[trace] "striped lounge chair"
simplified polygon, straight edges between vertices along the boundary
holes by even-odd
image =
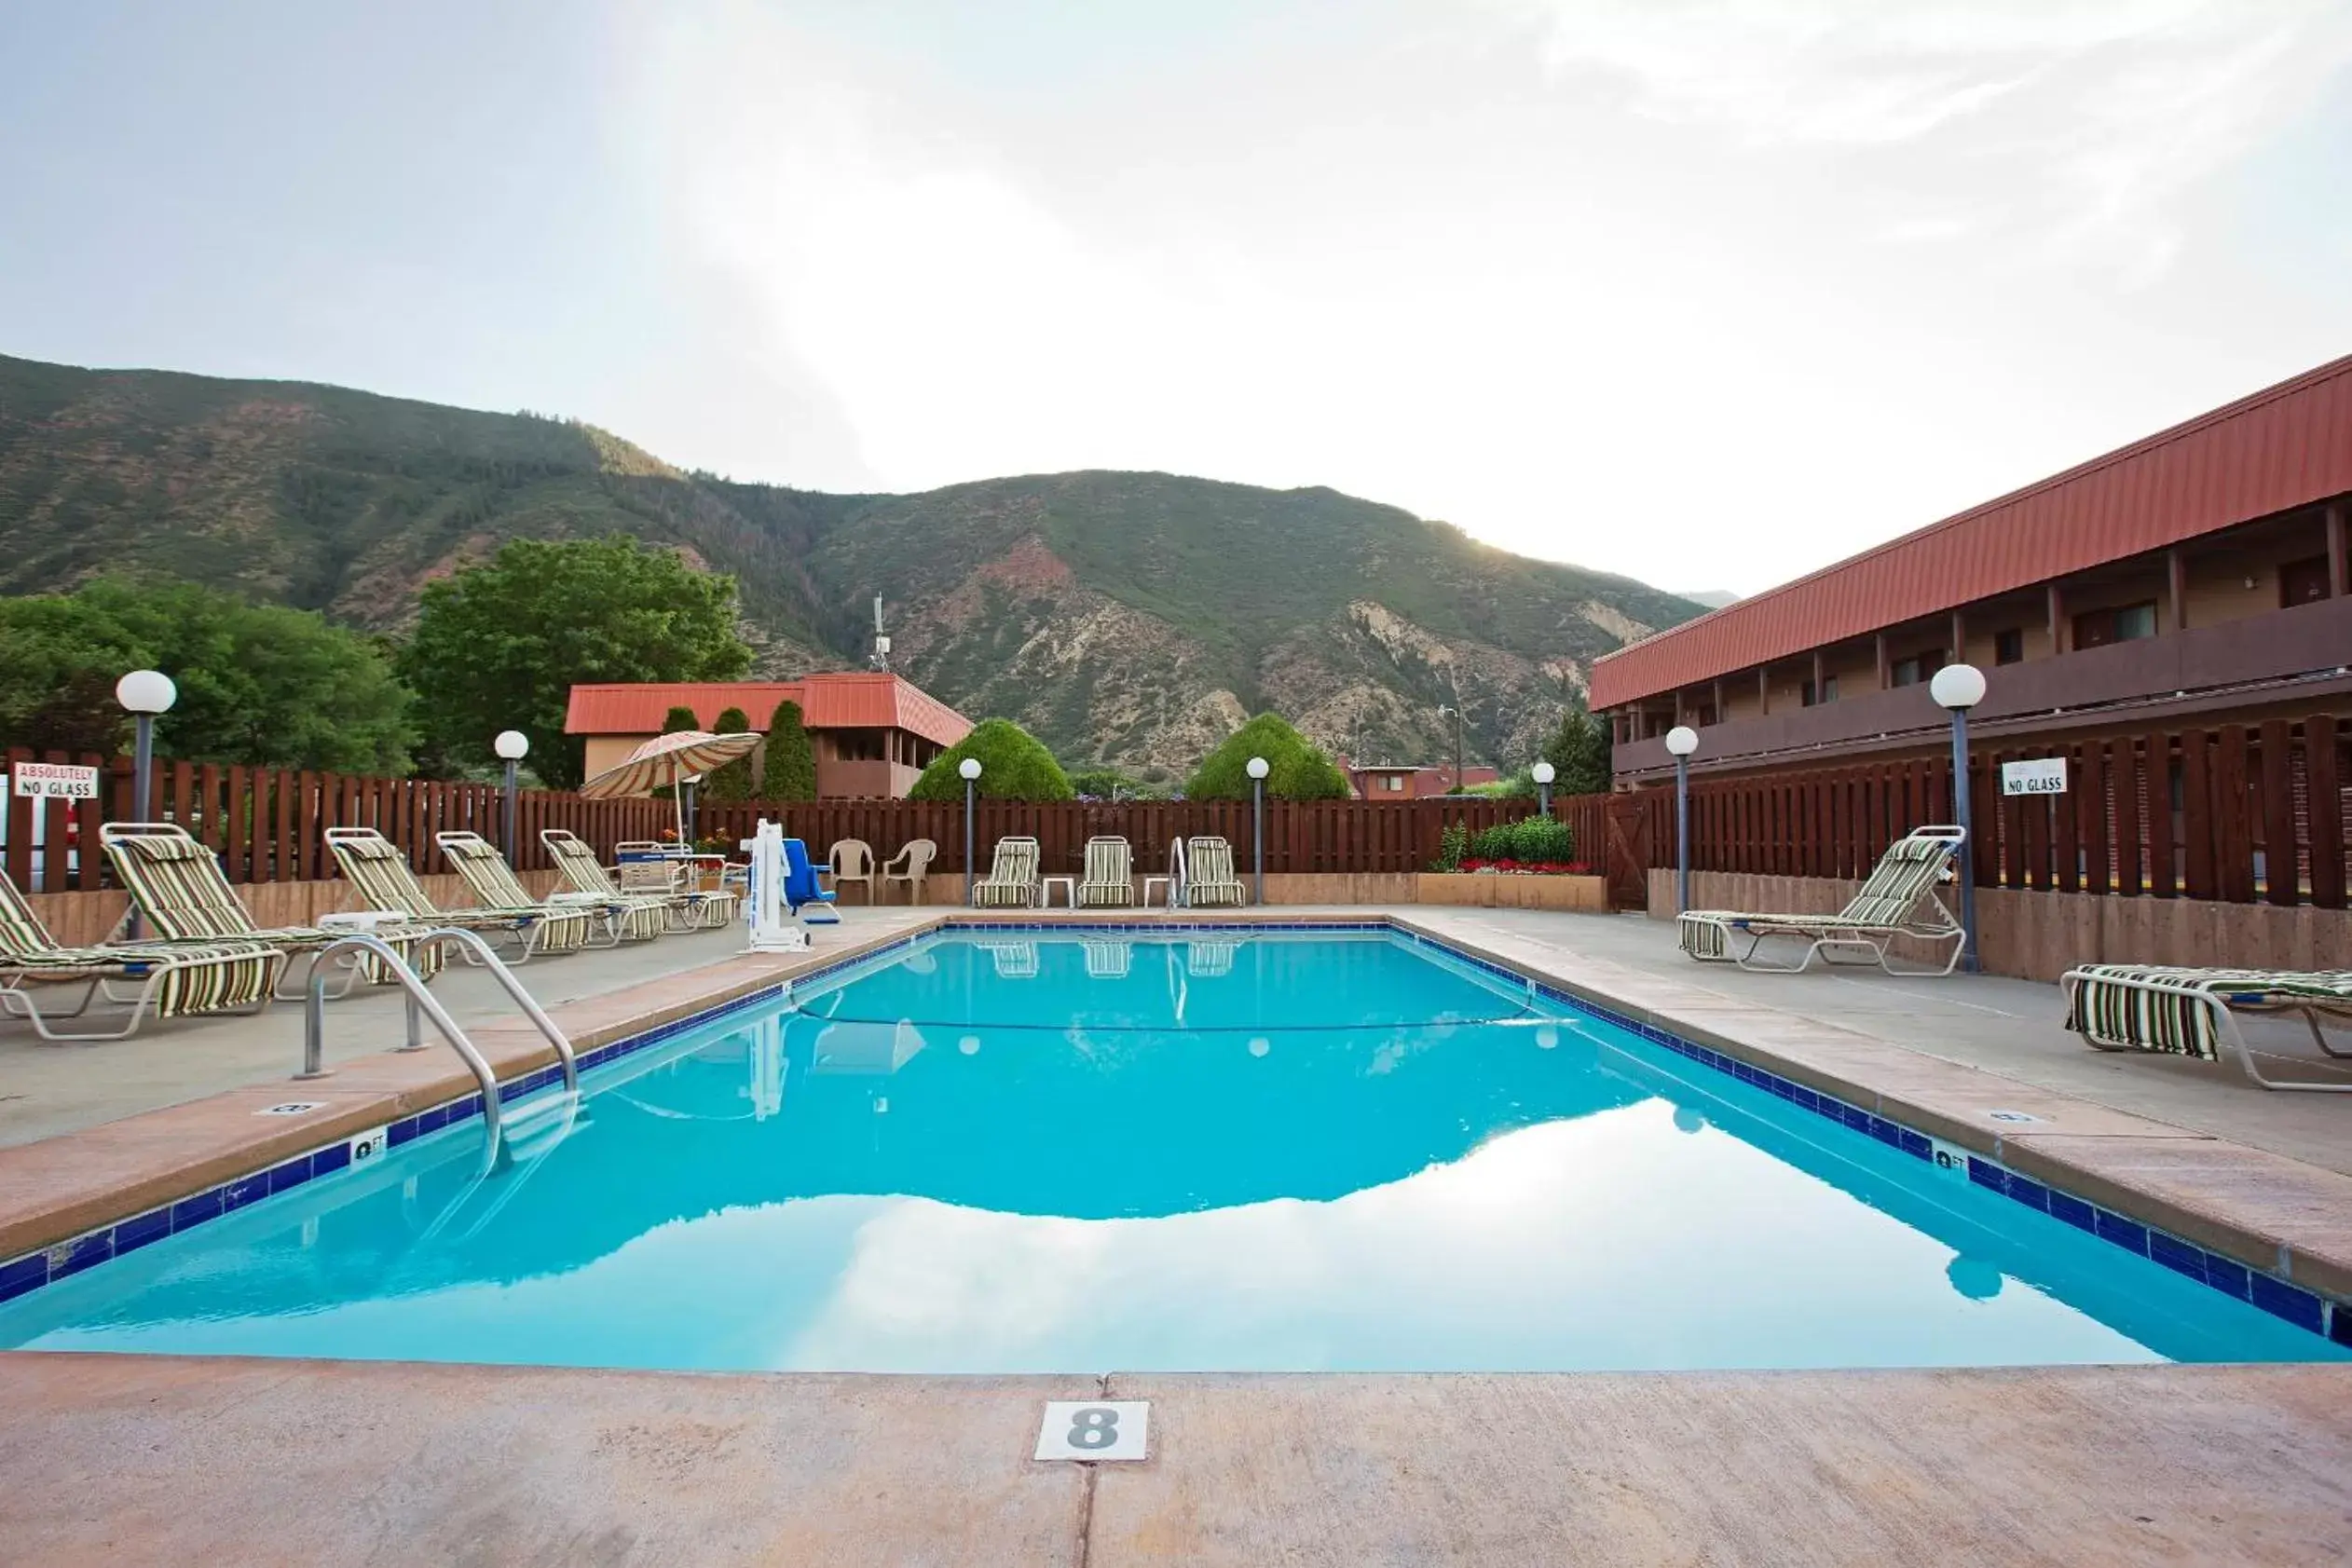
[[[1116,836],[1097,836],[1089,839],[1085,848],[1085,873],[1075,889],[1075,902],[1079,907],[1128,907],[1134,903],[1131,848],[1126,839]]]
[[[1678,944],[1691,958],[1703,961],[1730,961],[1757,973],[1800,973],[1818,953],[1826,963],[1853,961],[1835,955],[1860,949],[1889,975],[1948,975],[1958,963],[1964,942],[1964,932],[1935,890],[1952,876],[1951,863],[1964,845],[1964,831],[1957,826],[1921,826],[1891,845],[1854,898],[1837,915],[1774,914],[1729,911],[1688,911],[1678,917]],[[1949,955],[1940,967],[1897,969],[1889,962],[1888,950],[1894,938],[1906,936],[1930,944],[1949,943]],[[1808,944],[1796,964],[1759,963],[1754,957],[1764,939],[1789,935]]]
[[[531,902],[511,906],[482,906],[445,911],[431,899],[409,869],[404,853],[375,829],[361,827],[330,827],[323,838],[352,889],[361,909],[400,910],[424,924],[459,928],[506,939],[515,948],[514,964],[524,962],[535,954],[575,951],[589,940],[595,922],[594,911]]]
[[[2248,1077],[2264,1089],[2352,1092],[2352,1080],[2275,1080],[2263,1076],[2240,1030],[2236,1015],[2297,1013],[2304,1017],[2320,1052],[2329,1058],[2352,1058],[2352,1051],[2331,1046],[2322,1030],[2323,1020],[2352,1021],[2352,972],[2273,972],[2160,966],[2097,965],[2072,969],[2060,979],[2067,1000],[2066,1027],[2081,1034],[2088,1045],[2104,1050],[2135,1050],[2219,1061],[2224,1047],[2234,1052]]]
[[[312,956],[299,977],[285,981],[274,994],[292,1000],[310,978],[318,952],[350,933],[313,927],[258,928],[225,877],[214,852],[174,824],[107,823],[101,826],[101,845],[135,907],[160,937],[171,942],[242,942]],[[420,979],[430,980],[441,968],[445,955],[440,943],[424,941],[426,927],[406,922],[376,929],[371,934],[394,948]],[[345,994],[361,979],[383,985],[395,979],[385,961],[370,953],[361,953],[347,982],[334,994]]]
[[[152,942],[92,948],[68,948],[59,945],[4,870],[0,870],[0,1013],[27,1017],[42,1039],[77,1042],[128,1038],[150,1012],[157,1017],[253,1012],[268,1004],[287,954],[259,942]],[[81,1017],[101,997],[130,1009],[118,1028],[66,1031],[51,1028],[51,1020]],[[68,1011],[41,1011],[32,988],[42,985],[81,985],[81,1000]]]
[[[668,929],[682,931],[723,927],[736,917],[741,894],[732,886],[708,891],[676,888],[669,884],[675,866],[659,865],[663,885],[651,889],[622,886],[602,864],[592,846],[565,828],[543,829],[540,837],[572,891],[581,895],[652,903],[662,910]]]
[[[1039,902],[1040,881],[1039,878],[1040,853],[1038,842],[1033,837],[1016,836],[999,839],[993,847],[991,867],[986,878],[973,884],[973,905],[982,907],[1034,907]]]
[[[1249,903],[1249,889],[1235,874],[1231,845],[1224,838],[1214,836],[1195,836],[1187,840],[1187,879],[1184,900],[1190,907],[1239,907]]]
[[[462,878],[478,904],[489,908],[516,908],[541,903],[556,907],[579,909],[605,926],[605,939],[593,945],[606,948],[626,940],[646,940],[661,935],[667,925],[665,907],[659,898],[582,893],[558,894],[548,900],[535,900],[521,882],[501,852],[476,833],[448,830],[436,835],[436,842]]]

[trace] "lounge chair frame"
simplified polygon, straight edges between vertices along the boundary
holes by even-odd
[[[5,870],[0,870],[0,1016],[26,1017],[41,1039],[57,1043],[94,1043],[130,1038],[146,1017],[226,1016],[257,1013],[269,1003],[289,955],[282,949],[256,942],[157,942],[97,948],[67,948],[57,944]],[[101,999],[130,1009],[118,1029],[59,1030],[52,1021],[80,1018]],[[68,1010],[42,1009],[30,989],[36,984],[69,985],[84,984],[79,1001]]]
[[[2318,1050],[2329,1059],[2352,1059],[2352,1051],[2331,1046],[2322,1029],[2322,1017],[2352,1022],[2352,973],[2297,974],[2286,972],[2199,969],[2173,966],[2088,965],[2067,971],[2060,982],[2067,1002],[2066,1025],[2093,1048],[2104,1051],[2182,1056],[2216,1062],[2231,1052],[2250,1082],[2266,1090],[2331,1093],[2352,1092],[2352,1081],[2274,1079],[2263,1073],[2238,1023],[2237,1014],[2302,1016]],[[2150,999],[2148,1003],[2120,1015],[2099,1004],[2102,991]]]
[[[444,831],[436,835],[437,845],[466,882],[470,892],[484,907],[520,907],[532,897],[501,852],[480,835],[470,831]],[[667,921],[659,899],[608,894],[558,893],[540,902],[556,910],[578,910],[604,921],[603,940],[591,935],[585,945],[605,949],[630,940],[646,940],[661,934]]]
[[[1074,905],[1079,907],[1128,907],[1135,904],[1131,849],[1127,839],[1117,836],[1096,836],[1089,839],[1084,851],[1084,874],[1074,890]]]
[[[991,849],[991,865],[988,876],[973,883],[972,897],[974,907],[1034,907],[1039,905],[1042,888],[1041,853],[1037,839],[1027,836],[1009,836],[997,839]]]
[[[1954,876],[1953,862],[1965,850],[1965,831],[1956,825],[1934,825],[1917,827],[1890,846],[1854,897],[1836,916],[1710,910],[1685,912],[1677,918],[1678,945],[1698,961],[1729,962],[1753,973],[1795,974],[1808,969],[1817,955],[1826,966],[1876,966],[1893,977],[1939,977],[1950,975],[1962,958],[1967,934],[1935,890]],[[1950,946],[1942,964],[1898,968],[1891,959],[1891,946],[1900,937]],[[1793,936],[1808,943],[1795,964],[1762,961],[1756,955],[1767,938]],[[1747,938],[1744,948],[1734,952],[1740,937]]]
[[[669,930],[714,929],[728,924],[737,911],[741,895],[727,886],[708,893],[698,889],[644,892],[623,888],[588,843],[566,828],[544,828],[540,836],[565,879],[580,895],[661,908]]]
[[[326,828],[323,837],[361,909],[397,909],[428,925],[454,927],[504,939],[513,948],[513,964],[526,963],[534,954],[573,952],[589,943],[594,930],[592,910],[535,903],[510,906],[477,897],[476,907],[447,909],[435,903],[417,880],[403,852],[375,828],[336,826]],[[480,959],[467,947],[467,961],[478,964]],[[472,879],[467,879],[468,891],[475,891]]]
[[[1187,907],[1240,907],[1250,902],[1249,887],[1234,872],[1231,842],[1218,835],[1192,836],[1186,842],[1187,879],[1184,889],[1184,903]]]
[[[259,928],[224,874],[215,852],[174,823],[107,823],[101,825],[101,846],[131,898],[118,931],[134,911],[153,924],[166,945],[253,944],[279,949],[289,956],[272,993],[279,1000],[301,1000],[324,951],[349,933],[316,927]],[[444,961],[440,943],[420,941],[427,929],[410,920],[372,933],[394,950],[417,978],[429,983]],[[395,981],[381,957],[356,952],[344,960],[344,982],[325,994],[337,1000],[349,994],[362,979],[378,986]],[[296,976],[293,956],[308,957]]]

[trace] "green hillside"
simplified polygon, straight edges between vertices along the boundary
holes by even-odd
[[[1317,488],[1280,492],[1156,473],[1089,472],[984,481],[912,496],[836,497],[688,474],[596,428],[533,416],[478,413],[321,386],[136,371],[89,371],[0,358],[0,593],[60,589],[103,570],[168,572],[397,634],[413,613],[419,584],[517,536],[568,537],[627,530],[740,577],[745,629],[772,674],[858,662],[871,595],[886,597],[900,669],[966,711],[1019,717],[1067,757],[1179,770],[1258,706],[1278,706],[1322,744],[1410,762],[1451,755],[1451,725],[1434,711],[1460,691],[1476,757],[1520,761],[1593,657],[1637,633],[1698,614],[1698,606],[1626,579],[1516,557],[1398,510]]]

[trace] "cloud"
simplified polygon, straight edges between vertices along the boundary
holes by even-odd
[[[1152,467],[1198,389],[1224,378],[1216,362],[1224,320],[1251,312],[1246,285],[1208,252],[1092,230],[1058,211],[1028,171],[960,129],[957,116],[847,59],[825,38],[752,6],[720,3],[664,11],[647,37],[648,126],[657,129],[667,198],[684,241],[721,271],[747,311],[758,351],[803,370],[825,387],[853,425],[863,467],[895,485],[920,487],[994,473],[1097,465]]]
[[[1634,112],[1656,120],[1721,130],[1751,149],[1806,148],[1864,160],[1863,178],[1883,181],[1887,204],[1970,210],[1975,221],[1902,216],[1885,225],[1890,238],[1915,242],[1937,227],[1954,235],[1990,228],[2038,229],[2058,255],[2102,254],[2143,274],[2176,247],[2180,222],[2171,206],[2183,191],[2300,114],[2328,76],[2352,56],[2352,23],[2339,0],[1498,0],[1507,11],[1539,27],[1541,61],[1561,78],[1597,77],[1621,86]]]

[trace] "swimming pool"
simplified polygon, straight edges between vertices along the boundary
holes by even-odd
[[[0,1304],[0,1346],[724,1369],[920,1370],[1651,1369],[2338,1358],[2327,1339],[1983,1184],[1994,1168],[1939,1170],[1918,1135],[1738,1078],[1527,985],[1390,931],[950,930],[595,1069],[572,1111],[525,1119],[512,1163],[485,1176],[479,1121],[452,1125]]]

